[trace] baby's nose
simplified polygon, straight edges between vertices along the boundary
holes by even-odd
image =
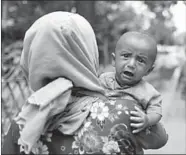
[[[135,58],[131,58],[129,61],[127,66],[133,69],[135,68],[136,63]]]

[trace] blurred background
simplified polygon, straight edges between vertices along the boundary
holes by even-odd
[[[145,31],[152,35],[156,40],[158,44],[158,54],[154,71],[149,75],[146,78],[152,85],[162,93],[163,99],[163,116],[162,121],[169,135],[169,140],[166,146],[158,150],[148,150],[144,153],[151,154],[166,154],[179,153],[186,154],[186,113],[185,109],[186,99],[186,1],[42,1],[30,1],[25,0],[19,1],[5,1],[1,1],[2,19],[1,32],[2,66],[1,70],[2,76],[1,80],[2,90],[1,98],[2,104],[2,123],[2,144],[5,133],[7,133],[10,123],[19,110],[26,99],[30,94],[27,83],[22,74],[19,67],[19,62],[23,44],[23,39],[26,31],[36,19],[48,13],[55,11],[60,11],[77,12],[86,18],[91,24],[95,32],[99,50],[100,60],[100,72],[113,71],[111,55],[114,50],[117,41],[122,34],[128,31]]]

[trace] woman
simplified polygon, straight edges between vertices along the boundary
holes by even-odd
[[[123,100],[112,98],[106,98],[103,89],[100,85],[97,72],[99,67],[98,58],[98,51],[94,32],[91,26],[84,18],[79,15],[66,12],[54,12],[42,17],[35,22],[26,33],[21,60],[21,66],[33,93],[24,105],[21,111],[12,124],[4,143],[2,153],[8,154],[12,153],[41,154],[77,154],[87,153],[104,154],[118,153],[135,154],[142,151],[131,132],[129,124],[129,111],[134,108],[133,106],[135,102],[128,100]]]

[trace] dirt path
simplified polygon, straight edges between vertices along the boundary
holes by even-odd
[[[169,138],[168,142],[163,148],[156,150],[149,150],[145,151],[145,154],[186,154],[186,107],[185,109],[186,104],[185,101],[182,100],[179,92],[174,92],[172,88],[173,88],[171,84],[173,82],[168,81],[166,85],[166,88],[163,92],[162,90],[163,102],[163,115],[162,122],[163,122],[169,136]]]

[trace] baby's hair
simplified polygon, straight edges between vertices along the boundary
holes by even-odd
[[[129,31],[125,33],[119,38],[119,39],[116,44],[116,49],[117,48],[117,46],[119,42],[121,39],[121,38],[126,37],[129,35],[133,34],[134,35],[136,36],[134,37],[139,37],[141,39],[148,40],[150,43],[151,41],[151,43],[156,49],[154,55],[153,59],[152,57],[153,64],[155,62],[157,54],[157,43],[153,36],[148,33],[143,31],[144,32],[140,31]],[[116,50],[115,48],[115,52]]]

